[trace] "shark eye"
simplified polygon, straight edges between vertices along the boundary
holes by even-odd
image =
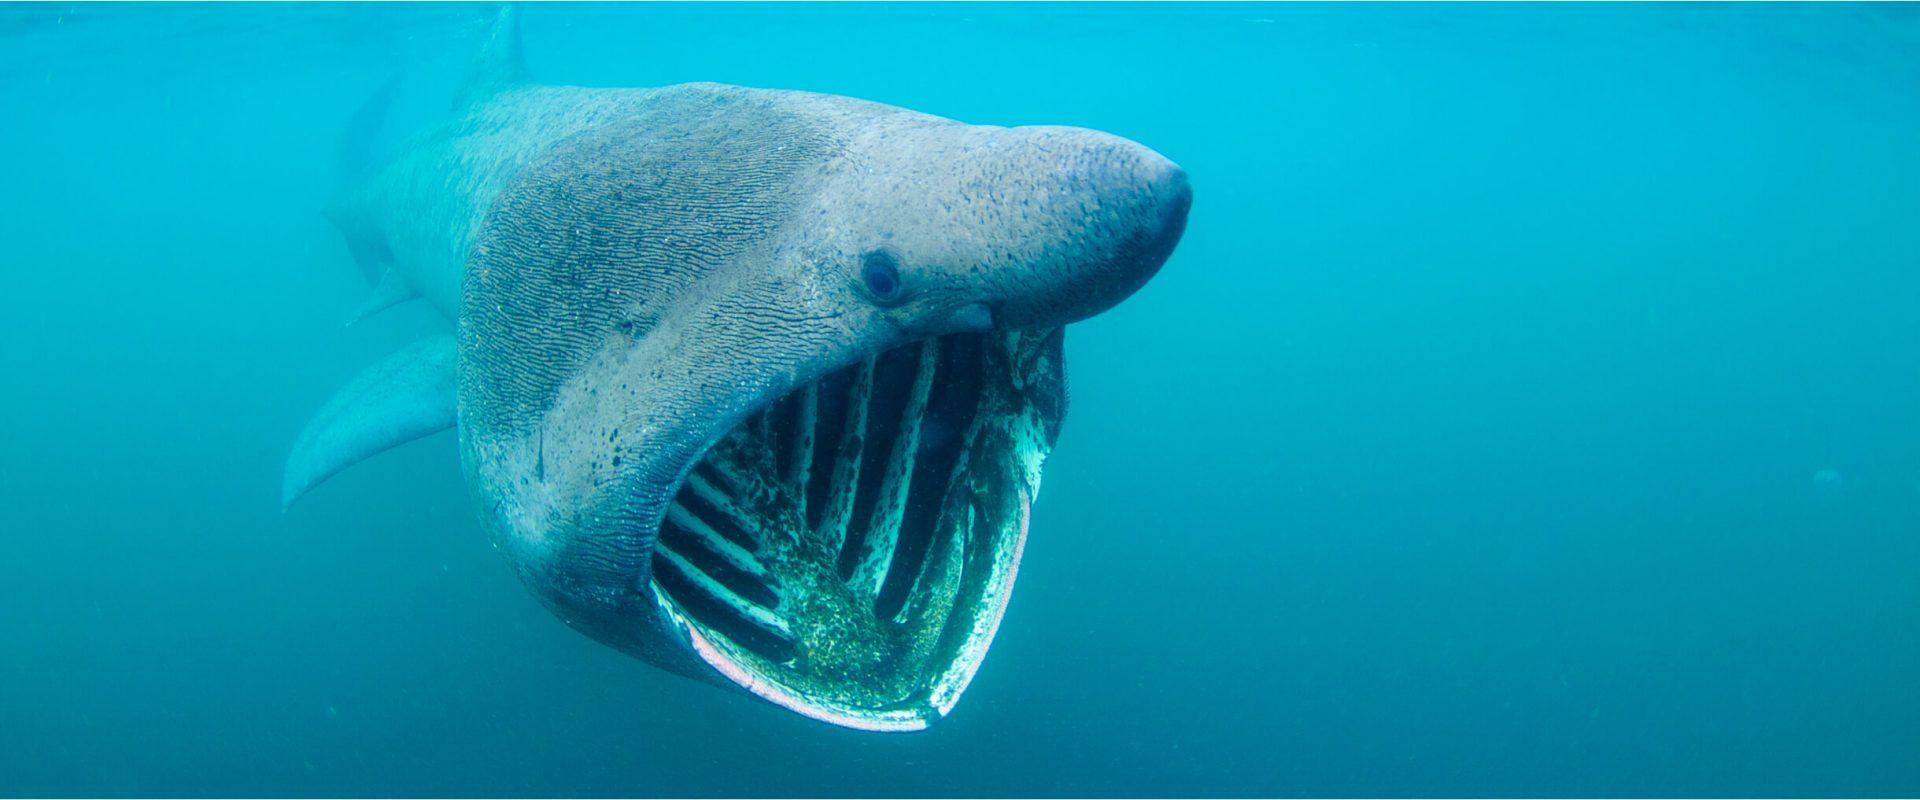
[[[879,303],[889,305],[899,302],[905,293],[899,272],[897,260],[891,253],[884,250],[872,250],[862,255],[862,281],[867,292]]]

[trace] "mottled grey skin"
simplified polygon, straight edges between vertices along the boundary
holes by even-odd
[[[845,98],[698,84],[640,93],[537,90],[501,98],[501,106],[600,110],[610,121],[559,138],[508,183],[476,238],[462,309],[461,425],[464,462],[498,535],[524,576],[565,619],[601,639],[656,661],[678,661],[685,653],[663,629],[646,585],[651,536],[671,496],[698,454],[752,409],[841,365],[918,337],[968,329],[990,321],[1005,326],[1052,327],[1095,313],[1136,289],[1160,263],[1178,223],[1162,209],[1184,206],[1184,183],[1172,165],[1138,146],[1092,131],[1057,128],[984,129]],[[866,297],[859,278],[861,253],[884,245],[898,254],[908,299],[887,308]]]
[[[754,409],[841,366],[922,337],[964,331],[1054,328],[1108,309],[1147,281],[1167,257],[1184,225],[1190,194],[1181,169],[1144,147],[1104,133],[1075,128],[973,126],[871,102],[809,93],[692,83],[659,89],[597,89],[504,85],[473,100],[448,126],[421,139],[347,198],[344,226],[379,236],[392,270],[457,325],[458,425],[463,467],[483,520],[528,586],[564,621],[610,645],[677,672],[723,683],[691,651],[649,591],[649,558],[665,507],[701,453]],[[896,302],[877,301],[861,281],[862,255],[882,248],[896,257],[904,290]]]

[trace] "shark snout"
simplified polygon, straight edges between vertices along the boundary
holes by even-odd
[[[1122,269],[1132,269],[1141,272],[1133,277],[1143,285],[1168,258],[1184,231],[1192,199],[1192,190],[1185,170],[1159,154],[1135,145],[1143,153],[1137,156],[1141,163],[1135,168],[1137,177],[1129,190],[1132,194],[1130,201],[1139,207],[1131,216],[1137,222],[1138,228],[1131,233],[1118,256],[1124,263]]]
[[[1035,204],[1047,210],[1039,229],[1045,255],[1027,276],[1034,291],[996,308],[995,321],[1003,327],[1047,327],[1080,320],[1111,308],[1145,285],[1165,263],[1183,234],[1193,194],[1186,172],[1171,160],[1140,144],[1102,132],[1071,128],[1026,129],[1053,141],[1038,148],[1048,152],[1052,181],[1043,182]]]

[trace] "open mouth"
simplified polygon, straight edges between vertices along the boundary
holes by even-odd
[[[1065,407],[1060,329],[1050,331],[967,333],[930,338],[873,356],[800,388],[753,414],[708,451],[684,481],[661,527],[652,563],[654,596],[708,664],[755,694],[806,715],[849,727],[878,730],[916,730],[948,712],[964,690],[989,646],[1011,590],[1041,469]]]

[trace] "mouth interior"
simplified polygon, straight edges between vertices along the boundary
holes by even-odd
[[[697,652],[723,674],[757,694],[812,717],[863,729],[916,729],[948,711],[976,670],[997,625],[1011,586],[1040,469],[1061,412],[1060,331],[955,334],[927,339],[873,356],[801,388],[755,412],[708,451],[686,479],[661,526],[652,566],[656,598],[686,626]]]

